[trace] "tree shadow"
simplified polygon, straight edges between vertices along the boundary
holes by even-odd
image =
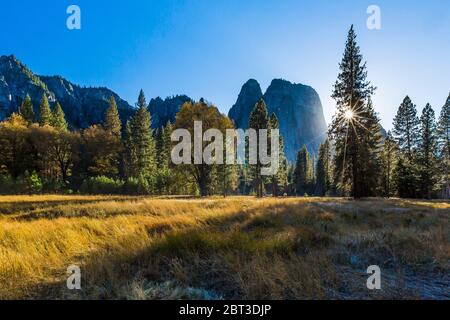
[[[333,236],[341,237],[335,226],[336,220],[326,218],[322,214],[331,212],[342,216],[341,209],[334,211],[332,206],[321,203],[294,202],[239,209],[224,216],[210,217],[201,221],[198,225],[180,230],[176,230],[170,226],[147,227],[147,231],[153,240],[146,246],[137,250],[130,247],[130,252],[124,256],[117,256],[113,249],[106,251],[93,251],[81,261],[83,289],[79,292],[69,291],[64,280],[38,285],[31,289],[30,299],[58,299],[62,298],[75,299],[128,299],[125,289],[133,282],[160,283],[173,280],[181,284],[218,292],[226,299],[243,299],[248,295],[238,278],[236,266],[241,265],[242,272],[251,279],[252,267],[255,274],[261,274],[260,268],[267,271],[267,282],[273,281],[273,288],[284,288],[279,297],[286,299],[295,299],[302,297],[296,290],[296,282],[306,281],[296,273],[312,273],[310,278],[319,281],[311,284],[310,298],[352,298],[383,299],[391,297],[388,292],[407,295],[406,291],[395,280],[384,293],[371,294],[360,284],[346,287],[350,280],[359,283],[365,271],[358,266],[352,266],[351,261],[338,263],[333,256],[342,247]],[[264,280],[252,285],[261,286],[258,298],[273,298],[274,294]],[[292,279],[275,276],[278,266],[286,267],[287,272],[292,274]],[[288,238],[284,244],[278,240],[280,236],[290,232],[298,232],[298,238]],[[323,260],[330,264],[327,268],[314,257],[320,254],[329,255]],[[336,275],[337,280],[333,280],[329,273],[338,273],[342,266],[346,268],[345,276]],[[287,266],[298,264],[303,259],[306,264],[299,264],[302,270],[289,269]],[[54,277],[65,277],[63,273]],[[127,243],[127,238],[123,237],[123,242]],[[448,214],[449,210],[441,210]]]

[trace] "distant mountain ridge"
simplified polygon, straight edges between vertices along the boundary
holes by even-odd
[[[318,94],[312,87],[301,84],[297,84],[281,79],[274,79],[264,94],[263,94],[259,83],[254,79],[250,79],[243,86],[236,102],[229,112],[229,116],[235,123],[237,128],[247,129],[249,116],[255,105],[262,97],[265,101],[270,114],[275,113],[279,120],[280,124],[280,131],[284,138],[285,142],[285,149],[288,160],[294,163],[297,153],[305,144],[311,153],[317,153],[319,147],[326,137],[327,127],[321,102]]]
[[[32,100],[35,113],[37,113],[42,95],[45,94],[52,105],[57,101],[61,104],[66,115],[66,119],[73,128],[85,128],[93,124],[97,124],[103,121],[105,112],[108,107],[108,101],[112,95],[116,100],[121,118],[125,120],[133,114],[134,110],[129,104],[112,91],[106,88],[98,87],[99,88],[83,87],[74,84],[60,76],[42,76],[36,75],[14,56],[0,56],[0,120],[15,112],[27,94],[29,94]]]
[[[42,94],[47,96],[51,105],[57,101],[61,104],[67,120],[71,127],[75,129],[88,127],[103,122],[105,113],[109,105],[110,96],[114,96],[118,106],[120,116],[123,123],[135,113],[135,108],[130,105],[117,94],[108,88],[100,87],[81,87],[60,76],[41,76],[35,74],[14,56],[0,56],[0,121],[4,119],[17,110],[27,94],[31,97],[35,113],[37,115]],[[149,110],[152,116],[152,127],[157,128],[164,125],[169,121],[174,122],[176,114],[184,103],[194,100],[184,95],[177,95],[164,100],[159,97],[152,99],[149,104]]]
[[[14,56],[0,56],[0,121],[4,119],[17,110],[27,94],[31,97],[35,111],[37,115],[42,94],[46,95],[53,106],[57,100],[61,104],[70,127],[74,129],[82,129],[92,125],[102,123],[111,96],[115,97],[118,107],[120,116],[123,123],[133,115],[136,109],[110,89],[101,87],[81,87],[60,76],[40,76],[35,74]],[[287,157],[291,162],[295,161],[298,150],[305,144],[311,152],[316,153],[320,144],[325,138],[327,128],[320,99],[316,91],[309,86],[293,83],[280,79],[274,79],[264,94],[258,82],[251,78],[243,86],[236,102],[229,112],[229,117],[234,121],[237,128],[247,129],[250,113],[259,99],[264,98],[270,113],[275,113],[279,119],[281,133],[284,138]],[[182,105],[187,102],[194,102],[191,98],[185,95],[176,95],[163,100],[159,97],[150,100],[148,107],[152,117],[152,128],[158,128],[165,125],[169,121],[173,123]]]

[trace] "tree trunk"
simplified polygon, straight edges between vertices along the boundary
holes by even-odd
[[[276,180],[274,177],[272,180],[272,189],[273,197],[278,197],[278,193]]]
[[[259,177],[259,173],[258,176],[256,180],[256,193],[258,198],[262,198],[262,180],[260,176]]]
[[[206,179],[202,176],[201,176],[198,182],[201,197],[207,197],[208,195],[208,187],[206,181]]]
[[[352,159],[352,197],[358,200],[361,196],[360,191],[359,180],[358,163],[357,159],[358,155],[357,145],[356,144],[357,142],[355,141],[354,134],[352,134],[351,142],[353,146]]]
[[[199,185],[201,197],[207,197],[208,195],[206,183],[203,182],[205,181],[201,181]]]

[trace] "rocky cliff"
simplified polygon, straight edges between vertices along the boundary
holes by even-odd
[[[164,126],[169,122],[174,123],[175,121],[176,115],[179,111],[184,103],[194,101],[186,95],[176,95],[178,96],[169,97],[164,100],[159,97],[151,100],[149,104],[149,110],[152,117],[152,128],[158,128]]]
[[[241,91],[235,104],[229,111],[229,117],[234,121],[236,128],[247,129],[248,127],[249,115],[256,104],[263,96],[263,94],[259,83],[255,79],[250,79],[243,85]]]
[[[286,80],[276,79],[272,81],[265,94],[262,94],[260,86],[256,80],[251,79],[243,86],[236,103],[231,109],[228,116],[233,120],[238,128],[244,129],[248,128],[248,119],[251,111],[259,99],[264,98],[268,108],[269,114],[275,113],[279,119],[280,125],[280,131],[284,138],[287,158],[292,162],[295,161],[297,153],[303,145],[307,146],[310,152],[317,153],[319,146],[325,140],[327,128],[320,99],[316,91],[312,88],[305,85],[292,83]]]

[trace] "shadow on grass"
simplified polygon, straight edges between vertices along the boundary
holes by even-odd
[[[368,291],[365,285],[367,278],[363,266],[370,261],[355,261],[367,253],[371,259],[382,261],[392,257],[392,249],[377,251],[379,247],[388,246],[381,237],[375,239],[373,244],[363,239],[353,247],[343,240],[354,235],[346,233],[352,228],[358,230],[359,226],[374,220],[384,219],[381,213],[357,218],[366,219],[355,223],[340,210],[333,210],[333,206],[307,203],[287,203],[238,210],[226,216],[208,218],[200,222],[197,226],[176,231],[168,227],[147,228],[152,241],[144,247],[117,251],[112,248],[92,253],[81,261],[83,290],[79,292],[67,291],[65,281],[39,285],[31,290],[30,298],[56,299],[60,298],[79,299],[122,299],[135,298],[131,292],[133,283],[150,283],[161,283],[173,281],[183,287],[189,286],[217,292],[225,299],[396,299],[416,297],[411,290],[424,281],[430,286],[428,297],[443,297],[430,281],[423,279],[434,279],[434,274],[428,273],[426,277],[416,279],[409,277],[413,284],[402,283],[396,269],[408,269],[408,262],[399,260],[387,272],[390,278],[383,290],[378,292]],[[396,224],[389,219],[379,223],[379,228],[389,233]],[[398,215],[394,214],[392,219],[399,219]],[[122,243],[127,243],[128,239],[124,238]]]

